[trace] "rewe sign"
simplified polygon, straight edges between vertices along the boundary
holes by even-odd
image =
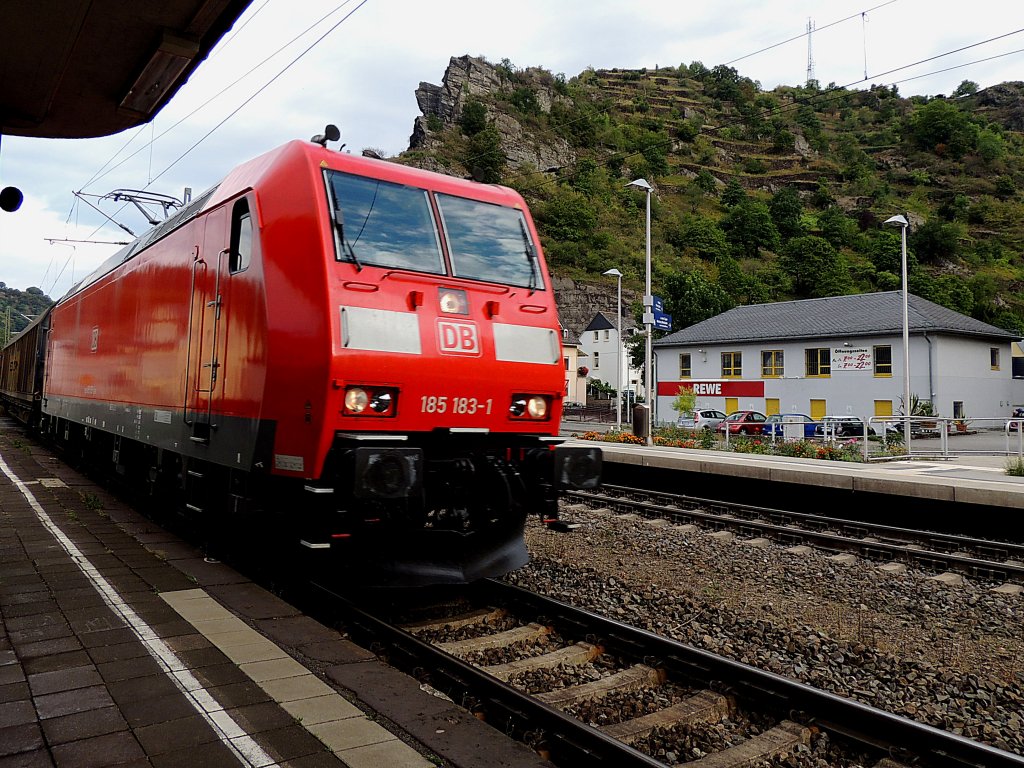
[[[678,381],[658,382],[657,391],[658,396],[674,397],[678,394],[680,388],[692,389],[695,395],[706,397],[764,397],[764,381],[736,380],[682,380]]]

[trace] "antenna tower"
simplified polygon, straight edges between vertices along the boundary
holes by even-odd
[[[814,64],[812,52],[812,34],[815,28],[812,19],[808,18],[806,30],[807,32],[807,59],[806,82],[808,83],[815,79]]]

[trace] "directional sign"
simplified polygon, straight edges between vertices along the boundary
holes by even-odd
[[[654,327],[660,330],[670,331],[672,327],[672,316],[655,310],[654,315]]]
[[[652,296],[653,304],[653,311],[657,314],[661,313],[662,315],[664,312],[664,303],[662,298],[656,296]]]

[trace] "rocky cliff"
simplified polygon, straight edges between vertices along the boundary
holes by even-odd
[[[508,166],[513,169],[530,167],[541,170],[575,163],[576,155],[564,139],[553,140],[549,134],[542,141],[514,117],[493,107],[491,103],[496,95],[509,92],[510,86],[501,69],[484,60],[466,55],[451,58],[440,85],[422,82],[415,94],[422,115],[416,118],[410,141],[410,150],[424,150],[428,152],[438,147],[442,130],[457,126],[467,101],[474,98],[484,104],[487,110],[487,120],[500,132]],[[534,68],[518,73],[518,77],[527,79],[541,112],[550,113],[552,104],[562,98],[550,86],[552,79],[547,71]]]

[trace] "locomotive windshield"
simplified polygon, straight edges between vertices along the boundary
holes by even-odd
[[[335,214],[337,246],[336,257],[339,261],[351,260],[359,266],[370,265],[441,274],[445,272],[438,237],[426,191],[398,184],[327,170],[328,189]]]
[[[516,209],[438,193],[437,198],[449,247],[454,274],[460,277],[525,287],[537,290],[545,288],[533,246],[530,242],[523,213]]]

